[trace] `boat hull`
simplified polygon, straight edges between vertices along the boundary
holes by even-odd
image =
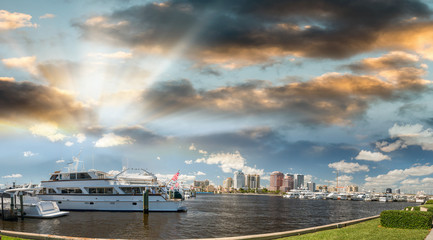
[[[39,199],[46,201],[55,201],[61,210],[74,211],[111,211],[134,212],[138,212],[143,211],[143,197],[139,195],[112,195],[108,196],[98,195],[81,195],[77,196],[71,195],[39,195]],[[149,211],[158,212],[172,212],[183,211],[187,210],[182,206],[182,201],[178,200],[166,200],[161,196],[149,196]]]

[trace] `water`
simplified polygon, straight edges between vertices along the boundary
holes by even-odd
[[[376,215],[384,210],[393,209],[401,209],[415,203],[397,202],[384,203],[378,202],[344,201],[330,200],[308,200],[286,199],[281,197],[265,195],[199,195],[195,198],[185,201],[184,205],[188,207],[188,212],[172,213],[156,213],[152,212],[147,216],[137,212],[132,213],[124,212],[71,212],[69,216],[55,219],[26,219],[22,221],[14,222],[0,221],[0,229],[27,232],[81,237],[104,238],[164,239],[185,238],[223,237],[285,231],[323,225]]]

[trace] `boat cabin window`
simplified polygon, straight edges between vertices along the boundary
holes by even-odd
[[[142,188],[138,187],[121,187],[121,190],[126,194],[141,194],[142,192]]]
[[[59,175],[55,174],[51,176],[50,180],[54,181],[59,180],[58,177],[58,176]]]
[[[90,194],[113,194],[113,188],[88,188],[89,195]]]
[[[46,189],[48,190],[48,194],[56,194],[57,193],[54,189],[50,188]]]
[[[91,176],[87,173],[78,173],[77,178],[78,179],[91,179]]]
[[[79,188],[60,188],[59,190],[64,194],[81,194],[82,192],[83,191]]]

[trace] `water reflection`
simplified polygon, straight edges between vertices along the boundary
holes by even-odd
[[[386,209],[401,209],[410,203],[389,203],[350,201],[284,199],[280,197],[271,196],[223,195],[200,195],[195,199],[189,200],[184,203],[188,208],[188,212],[176,213],[150,213],[146,215],[139,212],[132,213],[120,212],[71,212],[69,216],[56,219],[27,219],[14,222],[0,222],[1,229],[18,231],[93,238],[130,238],[141,239],[145,238],[156,239],[222,237],[291,230],[333,223],[375,215]]]

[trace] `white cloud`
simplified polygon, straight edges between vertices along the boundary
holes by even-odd
[[[26,27],[37,27],[37,24],[31,23],[31,20],[32,16],[27,14],[14,12],[14,13],[9,12],[5,10],[0,10],[0,30],[8,30]]]
[[[88,56],[97,58],[101,58],[118,59],[123,59],[132,58],[132,53],[120,51],[113,53],[92,53],[88,54]]]
[[[256,167],[252,167],[246,166],[246,162],[245,158],[243,158],[239,151],[234,152],[236,153],[219,153],[215,154],[215,153],[210,154],[207,158],[201,158],[196,160],[195,162],[198,163],[205,163],[210,165],[215,164],[219,166],[222,170],[223,172],[228,173],[232,173],[234,169],[235,170],[241,170],[245,173],[248,174],[252,174],[256,173],[259,174],[263,174],[265,170],[261,169],[256,169]]]
[[[31,157],[36,155],[38,155],[30,151],[27,151],[23,153],[24,157]]]
[[[30,56],[26,57],[14,58],[2,59],[3,64],[7,67],[10,68],[19,68],[23,69],[27,71],[33,75],[38,75],[38,71],[36,65],[36,56]]]
[[[377,148],[384,152],[391,152],[401,148],[407,148],[407,147],[402,140],[398,140],[392,143],[389,143],[385,141],[381,142],[377,142],[376,145]]]
[[[159,156],[155,159],[160,160],[161,160],[161,158]]]
[[[53,14],[48,13],[46,14],[45,14],[39,17],[39,19],[48,19],[53,18],[56,16]]]
[[[70,146],[74,145],[74,143],[70,141],[67,141],[65,144],[65,146],[71,147]]]
[[[200,154],[207,155],[208,153],[208,152],[204,150],[200,150],[198,151]]]
[[[360,160],[372,161],[377,162],[385,160],[391,160],[391,158],[390,157],[379,152],[372,152],[364,150],[361,150],[357,156],[356,155],[355,159]]]
[[[401,148],[403,148],[410,145],[419,146],[424,150],[433,151],[433,131],[430,127],[424,130],[422,124],[409,125],[411,124],[403,125],[394,124],[394,126],[388,130],[391,138],[399,138],[404,143],[401,143]]]
[[[341,162],[336,162],[328,164],[329,169],[330,168],[333,168],[344,173],[353,173],[361,171],[369,171],[369,169],[367,165],[361,165],[357,163],[352,163],[346,162],[343,160],[339,161]]]
[[[85,134],[81,133],[77,133],[79,134],[74,134],[74,136],[76,139],[77,143],[83,143],[86,139],[86,138]]]
[[[407,179],[402,181],[401,184],[404,185],[416,185],[420,184],[419,178],[415,178],[417,179]]]
[[[338,186],[341,187],[350,186],[348,185],[353,185],[351,181],[353,180],[353,176],[347,175],[340,175],[338,178]],[[337,182],[336,179],[334,180],[328,181],[329,183],[330,184],[328,185],[337,186]]]
[[[15,78],[11,77],[0,77],[0,81],[9,82],[14,82],[15,80]]]
[[[399,183],[404,184],[408,184],[417,180],[410,179],[410,177],[425,176],[433,174],[433,166],[423,165],[415,165],[410,168],[404,169],[397,169],[387,172],[389,173],[379,175],[375,177],[366,177],[365,180],[366,181],[365,186],[370,188],[377,187],[397,187]],[[430,179],[426,178],[421,181],[426,184]]]
[[[120,136],[116,135],[113,133],[109,133],[107,134],[103,134],[103,137],[96,141],[95,146],[96,147],[101,147],[99,148],[116,146],[120,145],[131,144],[134,142],[134,141],[135,140],[128,136]]]
[[[196,173],[195,174],[195,175],[202,176],[206,175],[206,173],[199,171]]]
[[[57,160],[56,162],[57,164],[64,163],[65,163],[65,160]]]
[[[57,125],[50,123],[44,123],[42,124],[38,124],[34,125],[31,127],[29,129],[33,135],[46,137],[47,138],[52,142],[62,141],[66,136],[58,132],[58,130]]]
[[[20,174],[12,174],[10,175],[4,176],[1,178],[19,178],[24,177]]]
[[[185,164],[189,165],[193,163],[193,160],[185,160]]]
[[[196,151],[196,148],[193,142],[189,148],[190,151]]]

